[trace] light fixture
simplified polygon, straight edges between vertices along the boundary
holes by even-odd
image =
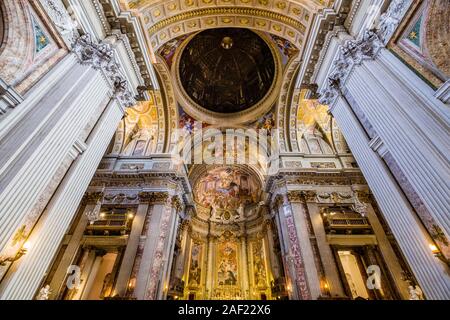
[[[450,266],[450,260],[449,260],[444,256],[440,250],[434,243],[430,243],[429,246],[430,249],[434,256],[439,259],[446,264]]]
[[[31,243],[27,241],[23,245],[14,257],[0,258],[0,266],[5,266],[7,262],[12,263],[16,261],[17,261],[26,254],[31,247]]]
[[[222,39],[221,45],[224,49],[228,50],[232,48],[234,43],[233,39],[232,38],[227,36]]]
[[[435,255],[440,253],[439,249],[438,248],[435,244],[429,244],[429,247],[433,254]]]
[[[130,219],[130,220],[134,218],[134,214],[133,213],[129,213],[128,215],[128,219]]]

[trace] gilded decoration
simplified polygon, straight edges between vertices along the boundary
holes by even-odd
[[[316,202],[317,200],[317,195],[316,191],[310,190],[301,191],[299,190],[295,190],[293,191],[289,191],[288,194],[288,200],[291,202]]]
[[[193,242],[191,249],[190,260],[189,264],[188,285],[189,289],[198,289],[201,285],[202,265],[203,265],[202,261],[203,251],[203,244],[198,242]]]
[[[227,239],[222,241],[217,244],[217,253],[218,251],[217,260],[217,285],[219,288],[234,287],[238,287],[238,245],[233,239]]]
[[[250,8],[213,8],[209,9],[202,9],[191,11],[174,16],[158,22],[149,27],[149,31],[152,35],[151,42],[153,48],[157,49],[166,42],[178,36],[183,33],[188,33],[211,28],[222,28],[231,25],[235,25],[256,30],[268,32],[289,40],[298,48],[302,46],[304,39],[307,23],[298,21],[289,17],[269,11],[262,11],[258,9]],[[278,24],[271,24],[274,19],[280,22]],[[170,27],[175,24],[178,27]]]
[[[164,140],[164,138],[159,136],[160,128],[160,114],[159,109],[162,108],[162,103],[158,98],[158,93],[154,92],[150,92],[150,100],[143,102],[139,102],[133,107],[128,109],[126,116],[117,130],[115,138],[114,147],[112,153],[128,156],[142,156],[151,154],[156,152],[159,141]],[[164,118],[163,114],[161,118]]]
[[[139,200],[143,203],[166,203],[169,198],[169,194],[166,192],[140,192],[138,196],[139,196]]]
[[[260,186],[257,180],[246,172],[233,167],[220,167],[208,171],[205,175],[198,180],[194,188],[194,196],[196,201],[202,206],[206,208],[211,208],[211,217],[215,220],[223,222],[230,222],[243,220],[250,207],[257,203],[260,196]]]
[[[104,196],[104,193],[102,192],[86,192],[84,196],[84,200],[85,202],[90,204],[97,203],[97,202],[102,200]]]

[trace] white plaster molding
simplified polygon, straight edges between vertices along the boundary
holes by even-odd
[[[378,34],[382,40],[385,45],[387,44],[395,32],[398,26],[412,3],[412,0],[392,0],[386,12],[382,14],[380,18],[380,22]]]
[[[40,2],[49,16],[52,21],[57,28],[64,41],[69,48],[79,35],[78,30],[78,22],[71,17],[62,1],[60,0],[40,0]]]
[[[371,30],[366,30],[363,36],[360,40],[349,40],[344,45],[339,48],[339,54],[337,60],[334,61],[332,69],[328,76],[328,82],[324,88],[320,92],[321,96],[319,100],[322,104],[332,105],[338,96],[341,86],[344,85],[347,79],[355,66],[361,64],[363,60],[374,59],[383,45],[381,40],[377,33]]]
[[[95,43],[92,39],[91,35],[87,34],[78,38],[73,45],[73,51],[81,64],[89,65],[95,69],[104,71],[111,82],[113,87],[115,97],[126,107],[134,106],[136,102],[130,89],[129,88],[129,84],[120,71],[120,66],[117,61],[115,56],[115,52],[112,48],[111,45],[103,42]]]
[[[8,108],[13,108],[20,104],[23,100],[23,97],[18,93],[10,86],[5,82],[1,79],[0,80],[0,116],[1,116],[6,113]]]
[[[449,104],[450,102],[450,79],[449,79],[435,92],[434,96],[441,101],[446,104]]]
[[[369,143],[369,147],[374,151],[378,153],[382,158],[385,156],[388,151],[386,147],[380,137],[378,135],[372,139]]]

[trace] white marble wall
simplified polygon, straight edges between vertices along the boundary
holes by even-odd
[[[329,76],[336,71],[340,81],[338,90],[345,95],[350,105],[341,97],[330,99],[330,109],[336,120],[373,193],[409,264],[428,298],[435,299],[448,299],[450,295],[450,285],[447,266],[434,256],[429,248],[431,242],[432,224],[438,225],[449,240],[450,230],[450,190],[448,181],[450,181],[450,109],[441,101],[434,97],[435,92],[406,66],[384,47],[403,16],[412,1],[393,1],[388,11],[392,18],[388,28],[378,34],[378,41],[371,43],[366,41],[367,46],[350,52],[346,60],[342,58],[340,49],[354,37],[361,39],[367,25],[351,29],[352,35],[342,29],[328,35],[328,46],[321,52],[321,61],[317,66],[313,80],[319,85],[319,92],[326,93]],[[371,142],[361,125],[370,129],[373,140]],[[395,12],[394,6],[401,3],[404,8]],[[354,109],[358,109],[359,119],[355,118]],[[442,246],[441,251],[448,252],[447,246]],[[365,12],[359,11],[357,17],[363,16]],[[340,65],[334,65],[339,59]]]
[[[108,72],[101,68],[93,68],[91,63],[81,64],[74,54],[70,53],[58,63],[23,97],[17,96],[15,92],[2,83],[0,105],[11,108],[0,123],[0,215],[0,257],[13,256],[26,239],[32,245],[27,254],[15,263],[0,268],[0,299],[32,299],[39,289],[63,238],[73,219],[82,198],[124,114],[125,104],[117,98],[116,89]],[[91,1],[73,1],[72,4],[79,27],[85,31],[92,31],[94,42],[103,42],[109,44],[119,66],[121,75],[127,82],[131,95],[137,94],[135,88],[143,83],[127,37],[117,33],[107,37],[101,17]],[[23,227],[23,239],[13,246],[14,238]],[[49,13],[52,20],[56,17]],[[61,33],[65,28],[58,28]]]

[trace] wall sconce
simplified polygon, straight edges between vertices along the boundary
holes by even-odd
[[[429,244],[429,247],[434,256],[439,259],[443,262],[447,264],[448,265],[450,265],[450,263],[441,252],[438,247],[434,244]]]
[[[436,245],[434,244],[429,244],[429,247],[433,254],[435,255],[440,253],[440,252]]]
[[[28,241],[23,244],[23,245],[14,257],[0,258],[0,266],[5,266],[7,262],[12,263],[16,261],[17,261],[27,253],[31,246],[29,242]]]

